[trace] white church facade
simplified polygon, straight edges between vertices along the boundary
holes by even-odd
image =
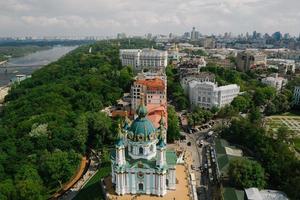
[[[168,190],[175,190],[176,182],[176,164],[177,158],[174,151],[167,150],[165,141],[166,133],[165,122],[164,124],[163,116],[160,121],[160,127],[156,129],[150,120],[147,119],[147,108],[141,104],[137,110],[138,117],[131,123],[127,119],[123,128],[119,127],[118,139],[115,145],[115,151],[111,154],[112,168],[112,182],[115,186],[115,190],[118,195],[133,194],[144,194],[162,196],[166,194]]]

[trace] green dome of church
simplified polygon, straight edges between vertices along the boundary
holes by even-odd
[[[133,121],[129,129],[129,134],[128,132],[129,139],[133,140],[134,141],[146,141],[150,140],[155,139],[155,135],[156,129],[151,121],[146,118],[147,113],[147,109],[144,105],[140,105],[138,109],[137,110],[138,117]]]

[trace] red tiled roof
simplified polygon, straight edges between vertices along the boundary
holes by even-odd
[[[163,80],[158,78],[154,78],[156,79],[141,80],[137,80],[136,83],[137,84],[145,85],[146,86],[148,90],[164,90],[165,88],[165,84]]]

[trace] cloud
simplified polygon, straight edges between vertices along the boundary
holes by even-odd
[[[23,35],[116,35],[116,32],[125,32],[129,34],[143,34],[149,32],[166,34],[170,32],[181,33],[189,31],[193,25],[204,34],[214,33],[233,32],[238,33],[256,30],[260,32],[273,32],[278,30],[298,35],[300,24],[300,15],[298,9],[300,6],[300,1],[296,0],[184,0],[116,0],[34,0],[2,0],[0,3],[0,26],[5,28],[0,28],[0,36]]]

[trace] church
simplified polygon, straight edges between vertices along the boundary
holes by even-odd
[[[136,112],[138,116],[131,124],[130,119],[127,118],[123,127],[119,126],[118,134],[118,138],[115,145],[115,149],[112,153],[111,157],[112,177],[112,182],[118,195],[133,194],[142,194],[164,196],[168,190],[175,190],[176,184],[176,176],[175,169],[177,160],[176,153],[166,148],[166,131],[165,124],[162,113],[158,128],[157,129],[147,117],[147,108],[141,103]]]

